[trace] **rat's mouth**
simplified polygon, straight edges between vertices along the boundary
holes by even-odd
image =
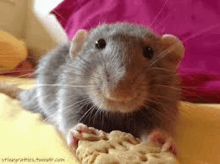
[[[98,94],[97,92],[92,95],[90,95],[90,97],[94,103],[95,104],[96,104],[99,109],[105,110],[111,112],[115,112],[126,113],[133,112],[141,106],[142,106],[144,101],[143,100],[139,94],[127,95],[127,97],[123,97],[123,95],[120,96],[122,97],[116,97],[107,95],[100,92]]]
[[[110,94],[103,94],[102,92],[103,97],[108,100],[119,102],[124,102],[125,103],[131,101],[137,97],[137,95],[135,94],[131,95],[129,94],[125,94],[114,96]]]
[[[97,96],[102,98],[106,100],[108,100],[114,102],[119,102],[124,103],[129,102],[137,98],[138,96],[138,92],[133,91],[132,87],[129,89],[114,89],[116,88],[108,89],[102,89],[98,87],[97,90],[96,96],[97,94]]]
[[[133,86],[127,87],[115,87],[111,88],[100,86],[102,87],[98,87],[97,89],[100,95],[105,99],[115,102],[121,102],[125,103],[131,101],[137,97],[138,91],[136,90],[135,92]]]

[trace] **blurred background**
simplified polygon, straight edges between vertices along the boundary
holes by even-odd
[[[17,38],[25,41],[29,50],[36,59],[37,60],[39,56],[46,53],[50,49],[54,47],[55,45],[63,43],[67,41],[67,37],[63,29],[56,19],[54,15],[48,13],[53,9],[63,0],[0,0],[0,29],[8,32],[13,35]]]

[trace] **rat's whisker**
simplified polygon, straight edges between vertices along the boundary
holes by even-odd
[[[96,110],[93,116],[92,115],[93,119],[93,125],[95,125],[96,118],[98,118],[99,114],[99,112],[102,110]],[[98,108],[95,108],[98,106],[97,103],[95,103],[94,108],[94,110]],[[99,107],[99,109],[100,109],[100,108]]]
[[[74,103],[64,107],[65,108],[60,109],[62,108],[58,109],[63,111],[63,114],[68,114],[68,113],[72,111],[67,109],[73,107],[71,106],[75,106],[78,107],[76,106],[80,107],[81,105],[85,105],[86,103],[87,101],[88,103],[87,99],[83,99]],[[48,115],[46,119],[43,120],[46,121],[50,121],[51,119],[55,119],[53,118],[59,113],[56,112],[54,113],[49,116]],[[50,104],[49,108],[48,106],[47,109],[48,109],[54,104]],[[74,116],[73,120],[75,118]],[[45,96],[44,98],[46,98]]]
[[[162,103],[157,99],[157,97],[154,97],[154,96],[153,97],[148,97],[147,102],[151,102],[157,105],[158,104],[158,105],[162,105]],[[155,101],[154,99],[156,99]],[[157,101],[156,101],[157,100]]]
[[[180,93],[184,92],[190,95],[193,95],[202,100],[203,100],[205,99],[198,95],[198,94],[187,91],[181,88],[178,88],[165,85],[157,84],[154,86],[163,87],[168,87],[168,88],[176,90],[182,92]]]
[[[178,43],[178,42],[174,43],[173,45],[166,49],[161,52],[154,61],[151,62],[149,66],[150,67],[154,64],[159,60],[166,56],[167,54],[173,51],[176,47]]]
[[[183,43],[188,41],[189,40],[198,36],[212,30],[220,26],[220,22],[219,24],[211,26],[200,31],[194,34],[193,34],[187,38],[182,41]]]
[[[166,28],[163,23],[167,21],[168,19],[168,17],[169,19],[171,15],[169,14],[171,13],[168,13],[163,20],[161,20],[158,24],[157,22],[157,26],[154,27],[155,30],[161,26],[163,26],[162,33],[161,31],[162,34],[165,32],[163,31],[165,27]],[[167,25],[166,24],[166,26],[167,26]]]
[[[17,77],[18,78],[26,77],[26,78],[34,76],[33,75],[33,73],[26,73],[28,74],[24,74]]]
[[[176,72],[165,68],[155,67],[151,67],[148,69],[153,70],[159,70],[168,72],[173,73],[177,74],[176,73]]]
[[[86,118],[88,113],[89,115],[89,111],[90,113],[93,109],[95,105],[94,104],[88,109],[90,110],[87,110],[79,120],[78,123],[80,123],[82,119],[86,116]]]
[[[69,71],[69,74],[73,75],[73,76],[83,77],[83,75],[81,74],[81,72],[84,72],[85,73],[85,72],[78,69],[77,68],[70,65],[66,65],[72,69],[74,69]],[[97,74],[97,75],[100,75],[100,73],[97,72],[97,71],[92,72],[94,73],[94,75]],[[97,79],[97,77],[96,76],[91,76],[92,79]],[[79,73],[78,75],[77,73]],[[73,71],[73,70],[75,70]],[[78,72],[77,72],[78,71]]]
[[[69,88],[67,87],[80,88],[86,88],[91,86],[87,85],[68,85],[54,84],[37,84],[34,86],[41,87],[65,87]]]
[[[165,6],[168,1],[169,0],[166,0],[162,7],[158,13],[150,24],[149,27],[153,27],[152,26],[159,16],[165,7]]]
[[[173,87],[168,85],[159,84],[155,84],[154,86],[163,87],[168,87],[168,88],[180,91],[181,89],[177,87]]]
[[[31,73],[36,74],[32,71],[34,70],[27,69],[29,70],[19,70],[15,71],[17,70],[5,71],[0,71],[0,74],[15,73],[18,72],[26,72],[30,71]]]
[[[156,113],[158,115],[156,116],[162,119],[164,117],[162,113],[159,111],[158,111],[155,109],[146,104],[144,104],[144,107],[150,112]],[[148,115],[142,110],[139,111],[143,112],[141,113],[148,117],[150,117],[150,115]]]
[[[93,69],[92,66],[90,66],[89,62],[85,59],[80,56],[77,57],[81,59],[80,60],[76,60],[76,62],[79,62],[88,68],[92,70]],[[99,76],[99,73],[95,71],[93,72],[97,73]]]
[[[56,11],[52,11],[52,13],[54,13],[58,16],[63,20],[67,22],[69,21],[67,20],[61,15],[57,12]]]
[[[54,119],[55,116],[57,116],[57,112],[53,112],[55,113],[50,113],[52,114],[45,116],[47,117],[43,119],[43,122],[51,122],[52,123]],[[50,105],[46,107],[46,110],[50,110],[48,109],[52,108],[53,104],[51,103],[52,104],[48,104]],[[40,108],[39,108],[40,110],[42,109]],[[52,96],[51,94],[50,96]]]
[[[105,113],[105,111],[100,109],[98,106],[98,110],[100,111],[101,121],[102,122],[101,125],[101,129],[105,128],[104,127],[104,123],[105,119],[104,121]]]
[[[70,105],[71,108],[72,106],[80,103],[86,102],[90,102],[88,100],[90,99],[88,98],[83,98],[83,99],[76,102]],[[69,96],[70,98],[72,97],[70,96]],[[82,104],[80,104],[80,105],[81,105]],[[68,107],[68,106],[67,105],[67,107]],[[66,108],[66,107],[65,106],[65,108]]]
[[[74,107],[81,109],[81,111],[84,107],[84,106],[88,105],[89,102],[85,99],[80,103],[77,103],[79,104]],[[72,120],[76,120],[74,119],[78,116],[77,115],[67,114],[72,112],[70,111],[72,110],[65,110],[64,114],[68,115],[69,118],[67,119]]]
[[[166,119],[168,121],[173,121],[173,120],[176,116],[174,113],[169,110],[167,110],[166,106],[168,105],[163,105],[163,107],[162,111],[159,111],[149,106],[145,106],[148,107],[152,112],[158,114],[156,115],[158,118],[158,115],[160,119]],[[165,117],[168,116],[170,117]]]
[[[172,99],[174,98],[168,98],[164,96],[158,95],[152,95],[154,96],[150,96],[154,99],[158,99],[156,100],[161,99],[166,100],[171,102],[176,100]],[[150,101],[151,101],[151,100],[150,99]],[[155,102],[156,102],[156,101],[155,100]]]
[[[78,77],[82,77],[84,76],[79,73],[80,74],[78,74],[74,72],[73,73],[72,71],[68,73],[74,77],[71,78]]]

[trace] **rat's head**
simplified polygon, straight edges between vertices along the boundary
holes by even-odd
[[[114,25],[104,25],[100,26],[89,33],[85,31],[79,31],[73,39],[71,49],[71,57],[78,61],[77,70],[81,72],[83,80],[83,83],[89,86],[86,90],[86,92],[92,102],[99,108],[105,110],[126,113],[134,111],[142,107],[152,99],[152,94],[157,94],[153,86],[166,85],[170,86],[177,79],[168,75],[175,74],[177,65],[183,54],[183,47],[181,42],[173,35],[166,35],[159,37],[148,29],[144,27],[125,24],[116,24]],[[163,78],[166,73],[168,78]]]

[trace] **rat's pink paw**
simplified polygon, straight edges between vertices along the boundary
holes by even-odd
[[[170,151],[175,155],[177,155],[178,151],[177,147],[174,141],[173,141],[172,137],[167,136],[162,133],[162,132],[158,130],[155,130],[151,132],[148,137],[148,140],[152,142],[157,142],[163,145],[162,148],[163,153],[165,151]]]
[[[95,131],[95,129],[91,127],[89,127],[81,123],[78,123],[77,125],[70,129],[67,135],[67,141],[68,145],[72,145],[75,149],[78,147],[78,142],[82,137],[81,133],[83,132],[86,133],[94,133]]]

